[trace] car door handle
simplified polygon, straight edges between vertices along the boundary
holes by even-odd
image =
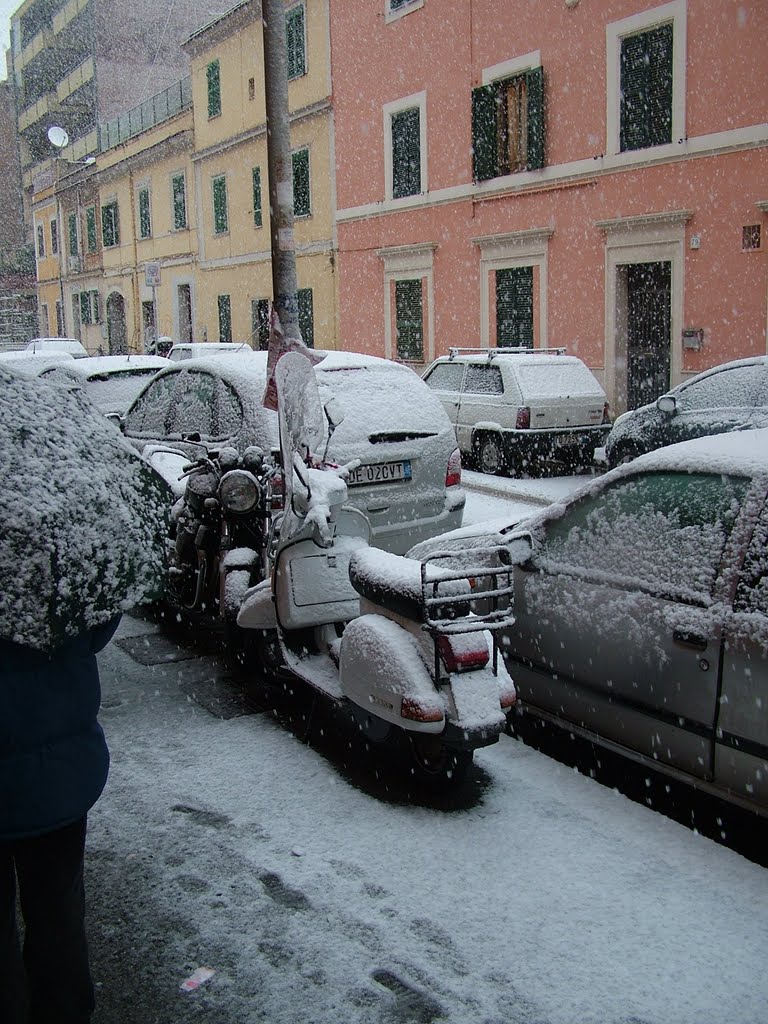
[[[673,642],[679,645],[698,651],[704,651],[707,647],[707,638],[695,633],[690,630],[678,627],[673,630]]]

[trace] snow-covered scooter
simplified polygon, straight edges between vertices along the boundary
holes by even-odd
[[[412,770],[423,782],[457,782],[465,775],[475,748],[496,742],[516,699],[515,689],[499,655],[495,632],[512,624],[510,566],[453,571],[448,552],[425,563],[370,547],[370,526],[362,512],[346,505],[347,489],[345,478],[357,463],[344,467],[329,465],[322,456],[334,427],[344,418],[334,398],[323,408],[312,367],[304,355],[288,352],[276,366],[281,455],[285,490],[285,510],[273,524],[269,553],[271,576],[246,592],[236,621],[240,627],[265,631],[278,641],[284,667],[338,704],[346,705],[369,741],[380,743],[407,740]],[[504,548],[504,558],[510,563],[510,548]],[[521,562],[531,552],[519,551]]]

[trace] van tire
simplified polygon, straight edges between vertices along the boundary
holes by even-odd
[[[475,463],[479,471],[487,474],[498,475],[504,473],[507,468],[507,460],[500,435],[496,433],[486,433],[477,436],[473,444],[474,457]]]

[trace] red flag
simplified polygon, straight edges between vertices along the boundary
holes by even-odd
[[[277,411],[278,407],[275,368],[280,358],[287,352],[293,351],[298,352],[306,356],[313,365],[325,359],[325,354],[318,353],[306,346],[301,338],[286,338],[275,307],[271,303],[270,308],[270,327],[268,349],[267,374],[267,383],[262,401],[264,407]]]

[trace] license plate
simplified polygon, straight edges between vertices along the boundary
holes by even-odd
[[[381,483],[388,483],[400,481],[407,481],[411,479],[411,464],[410,459],[398,462],[392,462],[377,464],[364,464],[351,472],[347,481],[349,486],[371,485]]]
[[[577,435],[567,434],[556,436],[554,439],[555,446],[560,447],[567,447],[572,446],[578,443],[578,439]]]

